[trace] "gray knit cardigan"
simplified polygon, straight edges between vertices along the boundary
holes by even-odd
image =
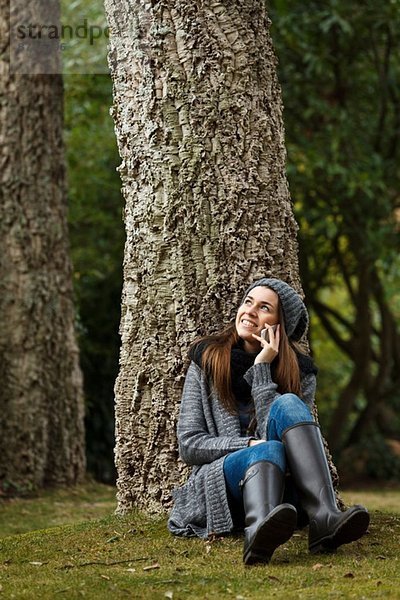
[[[168,521],[168,529],[175,535],[206,538],[212,535],[228,534],[234,527],[229,507],[223,469],[223,461],[228,454],[248,446],[251,437],[241,437],[239,417],[229,413],[224,409],[204,372],[195,362],[191,362],[186,377],[182,397],[177,432],[180,457],[187,464],[194,467],[186,483],[173,491],[174,505]],[[255,409],[257,428],[253,438],[265,439],[269,411],[272,403],[279,395],[276,384],[272,381],[269,363],[259,363],[254,365],[245,373],[244,378],[250,386]],[[302,376],[301,385],[301,396],[304,402],[312,408],[317,380],[313,373]]]

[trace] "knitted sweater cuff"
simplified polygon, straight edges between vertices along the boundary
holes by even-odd
[[[245,373],[244,378],[246,381],[253,389],[258,387],[267,385],[273,383],[271,376],[271,369],[269,363],[262,362],[254,365]]]

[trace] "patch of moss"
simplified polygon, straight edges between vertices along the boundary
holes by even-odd
[[[154,519],[138,511],[123,518],[111,515],[101,519],[5,537],[0,542],[0,583],[5,598],[69,598],[133,598],[214,599],[309,598],[397,598],[400,587],[399,565],[400,513],[382,512],[375,509],[372,513],[370,532],[362,540],[339,549],[336,554],[312,556],[308,553],[306,531],[296,533],[291,540],[276,551],[270,564],[266,566],[244,567],[242,563],[242,539],[230,537],[210,542],[195,539],[182,539],[171,536],[167,530],[165,516]],[[400,505],[400,491],[392,491],[393,501]],[[352,500],[358,494],[352,491]]]

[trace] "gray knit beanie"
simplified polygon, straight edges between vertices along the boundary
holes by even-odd
[[[242,300],[242,304],[246,296],[249,294],[250,290],[258,286],[265,286],[274,290],[279,296],[283,312],[285,327],[287,335],[292,341],[296,341],[300,340],[308,328],[309,318],[307,310],[299,294],[289,285],[280,279],[272,278],[263,278],[256,281],[248,287]]]

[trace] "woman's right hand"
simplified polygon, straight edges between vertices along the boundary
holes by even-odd
[[[271,363],[278,354],[279,350],[280,334],[280,325],[278,324],[275,332],[272,327],[268,327],[269,337],[269,342],[253,333],[252,336],[260,342],[262,346],[260,353],[255,358],[254,364],[263,363]]]

